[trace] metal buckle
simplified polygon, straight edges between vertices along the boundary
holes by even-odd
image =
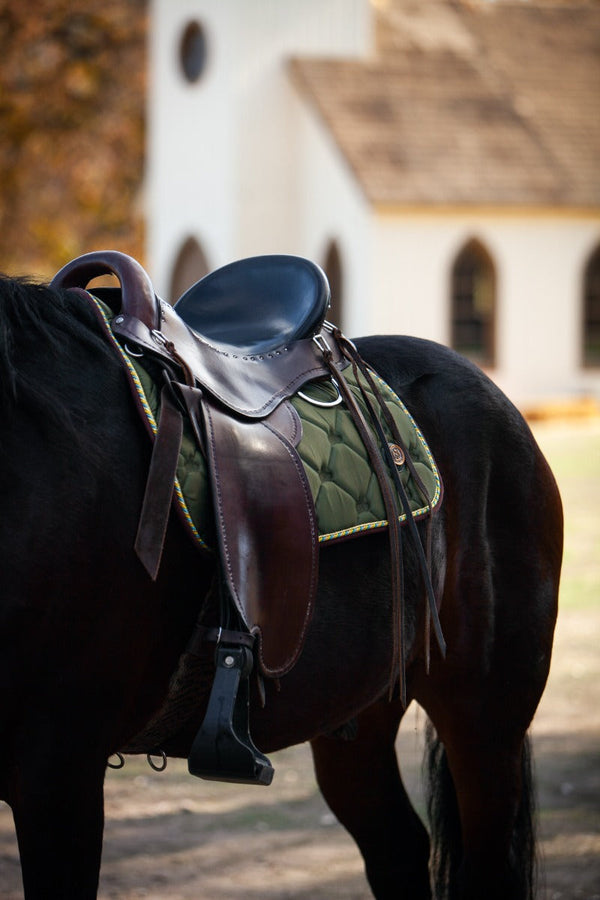
[[[323,355],[331,353],[331,349],[328,343],[321,333],[318,333],[313,336],[312,340]]]
[[[152,329],[150,333],[152,338],[159,344],[166,347],[167,340],[164,334],[158,329]]]

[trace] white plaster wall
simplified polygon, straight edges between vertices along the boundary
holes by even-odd
[[[328,57],[365,55],[371,46],[371,7],[364,0],[267,0],[232,0],[242,17],[237,31],[239,64],[236,79],[239,108],[239,136],[236,144],[238,183],[237,190],[238,208],[237,247],[240,256],[268,252],[293,252],[299,237],[297,212],[306,183],[300,173],[306,171],[299,139],[295,90],[288,79],[287,64],[290,57],[319,55]]]
[[[600,393],[600,372],[584,372],[580,366],[581,289],[583,270],[591,249],[600,238],[600,220],[589,215],[529,214],[443,212],[433,213],[413,212],[378,216],[373,244],[375,265],[372,274],[372,294],[375,299],[371,321],[373,331],[407,333],[449,343],[450,272],[456,255],[469,238],[477,238],[485,245],[497,267],[497,366],[489,373],[516,402],[523,403],[580,392]]]
[[[231,85],[233,67],[233,48],[216,38],[230,31],[230,4],[191,0],[154,0],[151,7],[152,25],[150,32],[150,80],[148,118],[148,265],[158,290],[166,293],[176,255],[184,239],[190,235],[195,236],[202,246],[211,268],[233,251],[233,242],[235,197],[232,177],[235,136],[234,109],[225,101]],[[179,60],[179,44],[185,24],[194,19],[201,21],[207,35],[209,55],[206,72],[198,82],[190,84],[182,77]]]
[[[340,254],[343,289],[343,322],[336,322],[349,335],[364,334],[368,324],[368,305],[364,301],[369,285],[369,279],[372,267],[372,236],[373,220],[372,211],[339,149],[316,115],[296,96],[297,145],[299,162],[298,177],[299,190],[296,204],[297,252],[323,265],[330,242],[335,240]]]
[[[411,212],[376,216],[373,253],[374,259],[367,301],[369,305],[369,333],[400,333],[429,338],[447,344],[448,332],[446,318],[446,261],[456,240],[456,226],[452,219]]]
[[[159,291],[166,291],[175,257],[184,239],[191,234],[201,243],[211,269],[237,257],[258,253],[291,251],[297,239],[295,204],[301,191],[297,178],[298,157],[291,85],[287,77],[286,60],[292,55],[354,55],[367,53],[371,45],[371,9],[368,0],[153,0],[151,7],[150,84],[148,112],[148,264]],[[195,19],[203,25],[208,43],[208,69],[196,84],[187,84],[181,74],[178,57],[180,37],[187,22]]]

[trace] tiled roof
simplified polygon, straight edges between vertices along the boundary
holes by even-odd
[[[375,204],[579,206],[600,207],[600,3],[583,0],[511,2],[459,2],[428,0],[378,0],[377,45],[372,57],[364,60],[296,59],[289,61],[293,79],[326,123],[369,200]]]

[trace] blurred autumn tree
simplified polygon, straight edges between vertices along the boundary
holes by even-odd
[[[142,207],[146,73],[147,0],[0,0],[0,270],[12,274],[32,274],[48,277],[74,256],[93,249],[118,248],[143,261],[143,211]]]

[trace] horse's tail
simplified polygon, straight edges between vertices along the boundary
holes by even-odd
[[[426,733],[425,760],[425,777],[427,808],[431,841],[431,868],[432,886],[436,900],[452,900],[462,853],[462,848],[459,813],[455,790],[444,746],[438,737],[432,724],[428,722]],[[514,896],[526,900],[533,900],[536,895],[537,867],[536,813],[535,792],[530,742],[527,735],[523,744],[521,768],[521,800],[513,833],[511,852],[513,874],[516,880]]]
[[[426,732],[425,757],[424,763],[427,809],[430,831],[431,848],[430,865],[432,884],[435,900],[451,900],[451,885],[455,883],[462,852],[461,831],[458,807],[455,790],[444,746],[438,737],[431,722],[427,722]]]

